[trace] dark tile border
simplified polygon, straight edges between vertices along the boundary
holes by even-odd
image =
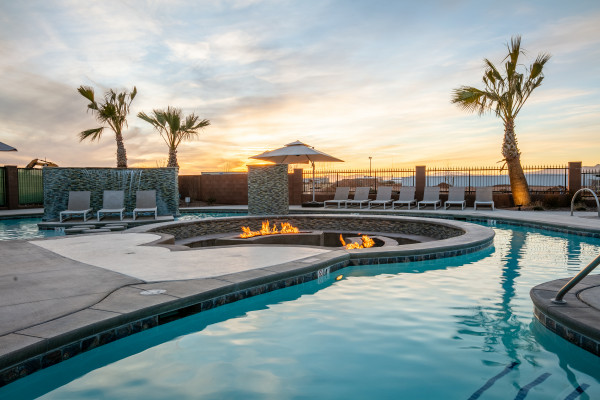
[[[541,311],[538,307],[534,306],[534,315],[539,322],[549,330],[559,336],[573,344],[597,356],[600,356],[600,342],[586,336],[568,327],[553,319]]]

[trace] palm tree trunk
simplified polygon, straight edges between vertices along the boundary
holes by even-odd
[[[116,133],[117,151],[117,168],[127,168],[127,157],[122,135],[120,133]]]
[[[514,130],[514,119],[508,119],[505,123],[505,132],[502,153],[507,164],[511,188],[513,198],[515,205],[529,205],[531,202],[528,185],[520,161],[520,153],[517,146],[517,142]]]
[[[179,168],[179,166],[177,160],[177,151],[175,148],[171,147],[169,149],[169,155],[167,167],[174,167]]]

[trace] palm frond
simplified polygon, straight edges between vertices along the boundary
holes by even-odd
[[[80,132],[79,135],[80,141],[90,138],[92,141],[99,140],[104,129],[104,127],[100,127],[100,128],[91,129]]]

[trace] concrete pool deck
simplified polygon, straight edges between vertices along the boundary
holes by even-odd
[[[160,235],[129,232],[30,240],[0,241],[0,382],[0,386],[23,376],[97,346],[186,314],[190,314],[231,301],[226,298],[234,290],[242,292],[268,280],[270,276],[284,272],[289,279],[307,272],[307,266],[331,265],[344,257],[346,251],[309,247],[287,246],[261,246],[260,251],[247,247],[203,249],[201,266],[196,253],[187,251],[175,252],[167,248],[150,245]],[[418,216],[515,222],[528,225],[538,225],[575,232],[591,232],[600,235],[600,220],[595,213],[578,212],[573,218],[566,212],[533,212],[502,210],[491,211],[455,210],[394,210],[326,209],[327,214],[349,213]],[[600,279],[585,279],[567,298],[573,319],[591,327],[586,334],[597,332],[600,341]],[[220,211],[245,212],[246,206],[193,208],[198,212]],[[52,350],[77,338],[90,338],[77,348],[63,348],[59,351]],[[323,209],[314,210],[291,206],[290,213],[323,213]],[[23,215],[13,212],[0,211],[0,217]],[[122,331],[106,332],[117,325]],[[35,211],[27,210],[27,215],[36,215]],[[172,315],[175,308],[180,315]],[[577,292],[585,293],[581,299]]]

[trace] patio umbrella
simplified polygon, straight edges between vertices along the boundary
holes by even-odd
[[[342,162],[344,161],[317,150],[299,141],[297,141],[287,144],[283,147],[272,151],[268,151],[249,158],[270,161],[279,164],[299,164],[312,163],[313,174],[312,185],[312,201],[315,202],[315,162]]]
[[[4,143],[0,142],[0,151],[17,151],[17,149]]]

